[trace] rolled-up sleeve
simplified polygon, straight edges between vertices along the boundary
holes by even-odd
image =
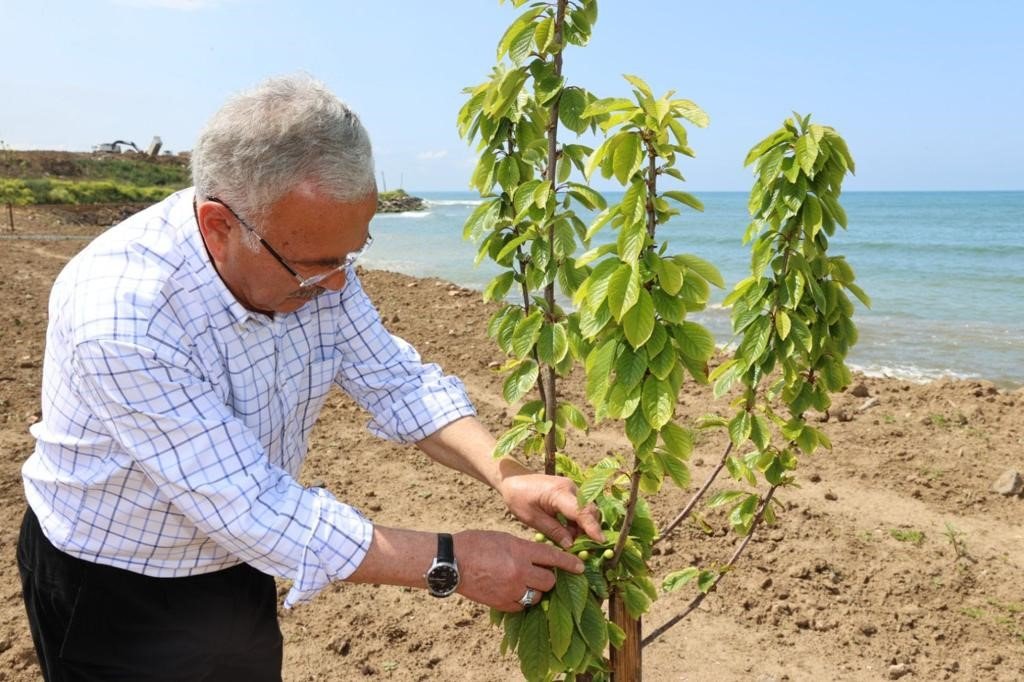
[[[412,443],[424,439],[448,424],[462,417],[476,414],[461,380],[445,374],[437,364],[423,363],[417,351],[410,344],[388,332],[353,272],[344,292],[341,325],[338,331],[343,356],[336,382],[373,416],[367,428],[377,436],[402,443]]]
[[[287,606],[309,599],[331,581],[347,578],[359,566],[372,542],[372,524],[354,508],[340,502],[323,489],[306,489],[281,468],[269,463],[264,449],[248,427],[232,415],[209,383],[144,347],[125,342],[93,340],[77,345],[74,355],[74,371],[80,392],[121,448],[113,457],[131,459],[112,466],[98,457],[92,468],[96,476],[110,475],[110,471],[138,468],[156,485],[120,497],[115,486],[107,486],[100,506],[141,505],[178,515],[231,554],[266,573],[294,581],[286,602]]]

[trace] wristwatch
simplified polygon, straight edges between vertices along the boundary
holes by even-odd
[[[455,592],[459,584],[460,576],[458,566],[454,555],[453,540],[451,534],[439,533],[437,554],[425,575],[426,584],[429,592],[432,596],[441,598],[449,596]]]

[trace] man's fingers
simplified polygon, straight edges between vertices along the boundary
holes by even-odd
[[[555,574],[549,569],[534,565],[530,570],[526,580],[527,586],[540,592],[548,592],[555,586]]]
[[[554,499],[555,508],[567,518],[573,521],[594,541],[603,543],[605,539],[600,522],[600,515],[596,505],[591,503],[580,510],[574,491],[562,490]],[[572,541],[572,535],[566,531],[564,535],[566,542],[549,534],[549,536],[564,547],[568,547]]]
[[[575,573],[582,573],[584,569],[584,565],[582,561],[572,554],[544,544],[534,543],[530,543],[532,546],[532,550],[529,556],[532,563],[538,566],[544,566],[560,568]]]
[[[565,527],[560,524],[556,518],[549,516],[542,516],[537,519],[534,526],[548,538],[557,544],[566,549],[571,546],[573,539],[572,533]]]

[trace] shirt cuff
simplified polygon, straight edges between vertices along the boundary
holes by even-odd
[[[318,488],[310,490],[315,494],[314,508],[317,520],[307,540],[303,545],[302,555],[294,582],[284,601],[285,608],[290,608],[300,603],[308,601],[331,582],[346,579],[358,568],[371,546],[373,534],[373,524],[354,508],[339,502],[328,490]]]

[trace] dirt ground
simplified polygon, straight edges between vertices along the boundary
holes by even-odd
[[[779,491],[787,511],[754,540],[738,566],[695,613],[644,650],[645,680],[854,681],[885,680],[1024,680],[1024,499],[996,494],[990,486],[1006,469],[1024,470],[1024,391],[1003,389],[985,382],[943,381],[919,385],[893,379],[857,378],[862,388],[839,396],[826,428],[835,450],[800,462],[800,487]],[[499,654],[500,632],[489,625],[485,609],[461,598],[437,601],[418,590],[337,584],[308,604],[280,614],[285,643],[285,679],[291,682],[322,680],[519,680],[517,661]],[[36,209],[16,209],[17,239],[4,239],[6,223],[0,227],[0,545],[6,559],[0,563],[0,681],[39,680],[20,595],[13,552],[24,503],[19,468],[34,446],[26,428],[39,416],[39,390],[48,290],[60,267],[86,242],[26,235],[94,235],[121,211],[113,206],[89,216]],[[365,432],[366,416],[340,392],[330,399],[312,439],[303,482],[321,482],[379,523],[429,530],[498,529],[529,536],[521,525],[505,516],[499,498],[480,484],[436,466],[415,450],[379,441]],[[498,430],[509,413],[500,396],[500,378],[489,368],[500,356],[483,331],[489,311],[476,294],[443,282],[368,271],[363,279],[391,330],[416,345],[424,356],[464,378],[484,421]],[[725,560],[735,543],[721,514],[706,516],[716,531],[711,538],[693,528],[679,529],[661,544],[653,566],[656,576],[696,563],[712,566]],[[606,424],[571,439],[567,449],[581,459],[595,459],[623,446],[624,439]],[[718,460],[726,439],[717,432],[702,439],[691,462],[695,489]],[[689,385],[680,400],[683,421],[727,407],[727,399],[713,401],[707,388]],[[681,611],[692,595],[684,590],[659,599],[643,623],[649,631]],[[665,524],[686,501],[685,492],[666,489],[654,502],[656,520]],[[583,405],[578,377],[563,390]]]

